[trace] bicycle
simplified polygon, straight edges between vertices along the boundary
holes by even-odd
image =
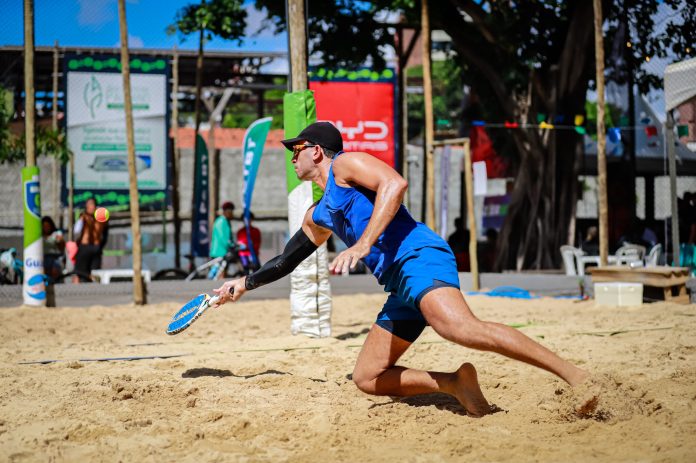
[[[7,249],[0,249],[0,284],[7,284],[11,285],[20,284],[23,282],[23,264],[21,260],[16,257],[17,253],[16,248],[11,248]]]
[[[155,273],[152,280],[180,280],[191,281],[195,279],[204,278],[212,280],[220,279],[231,266],[235,266],[235,272],[228,272],[229,277],[234,278],[246,275],[253,271],[253,266],[239,256],[239,251],[247,249],[245,245],[241,243],[228,245],[228,250],[225,256],[214,258],[196,267],[193,271],[189,272],[176,268],[163,269]],[[192,261],[196,258],[190,254],[183,256]]]
[[[0,249],[0,284],[13,285],[23,283],[23,262],[15,256],[18,254],[15,248]],[[54,277],[44,274],[44,280],[47,285],[59,284],[64,282],[67,277],[77,276],[86,281],[92,281],[91,276],[82,272],[74,270],[68,271],[64,263],[61,266],[62,270],[60,274]],[[64,257],[59,260],[64,261]]]

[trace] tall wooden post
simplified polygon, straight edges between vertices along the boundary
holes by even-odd
[[[425,154],[426,174],[426,198],[424,198],[426,205],[426,225],[433,230],[436,230],[435,199],[435,174],[433,152],[434,126],[432,100],[431,69],[431,39],[428,9],[428,0],[422,0],[421,19],[422,41],[423,69],[423,80],[425,115]]]
[[[679,219],[677,197],[676,158],[675,153],[674,120],[671,108],[670,109],[666,112],[665,135],[665,143],[667,151],[668,159],[670,182],[671,225],[672,229],[671,235],[672,245],[673,265],[680,266],[680,254]]]
[[[25,111],[26,167],[31,167],[36,166],[36,145],[35,122],[35,106],[34,61],[34,7],[33,0],[24,0],[24,71]]]
[[[407,160],[407,144],[408,140],[407,129],[407,109],[406,88],[407,84],[406,71],[406,63],[405,50],[403,42],[404,38],[403,28],[397,28],[398,38],[398,84],[397,88],[398,92],[398,112],[400,120],[398,162],[401,174],[408,182],[409,174]],[[409,194],[404,195],[404,204],[407,208],[409,204]]]
[[[55,133],[58,129],[57,117],[58,93],[58,68],[59,62],[58,41],[55,41],[53,53],[52,93],[52,129]],[[60,208],[59,207],[59,177],[58,172],[59,166],[59,162],[55,155],[53,156],[52,163],[52,216],[54,220],[58,220]]]
[[[291,77],[291,87],[292,91],[298,91],[308,89],[307,68],[307,61],[306,18],[305,4],[304,0],[288,0],[287,6],[288,10],[288,30],[290,51]]]
[[[208,189],[209,205],[208,212],[209,236],[212,240],[212,230],[218,208],[219,191],[218,190],[219,181],[218,176],[219,154],[215,146],[215,131],[217,122],[216,117],[216,112],[212,110],[209,120],[209,128],[207,144],[208,146],[208,170],[209,178]]]
[[[192,173],[192,183],[194,191],[192,195],[191,206],[191,218],[190,216],[192,234],[193,234],[194,222],[196,215],[197,204],[195,199],[196,195],[195,193],[197,173],[195,168],[199,141],[198,134],[200,129],[201,117],[201,92],[202,80],[203,58],[204,30],[201,29],[199,35],[199,44],[196,65],[195,83],[196,87],[194,109],[195,128],[194,133],[194,148],[193,155],[194,159]],[[195,266],[193,257],[189,262],[189,271],[193,270]],[[208,223],[209,231],[212,227],[212,223]],[[191,253],[193,255],[193,248]]]
[[[474,291],[480,290],[480,280],[477,253],[477,230],[474,205],[473,178],[473,172],[470,145],[468,138],[464,144],[465,170],[466,196],[467,212],[468,216],[469,240],[469,246],[470,266],[472,277],[472,286]]]
[[[133,120],[128,42],[128,36],[125,4],[125,0],[118,0],[121,50],[121,59],[126,127],[129,181],[130,206],[132,241],[133,289],[134,304],[139,305],[146,304],[146,298],[142,276],[142,261],[141,236],[139,210],[139,198],[138,193]]]
[[[171,128],[173,134],[172,139],[172,204],[173,216],[174,238],[174,266],[180,269],[181,260],[180,253],[181,237],[180,226],[181,228],[180,213],[179,178],[180,170],[180,152],[178,146],[178,103],[179,81],[179,60],[177,47],[175,46],[173,52],[173,56],[172,71],[173,75],[172,92],[172,105]]]
[[[30,306],[50,306],[54,306],[52,287],[46,288],[44,278],[41,213],[40,172],[36,162],[35,104],[34,59],[35,54],[34,27],[34,7],[33,0],[24,0],[24,70],[25,147],[26,165],[21,170],[21,185],[23,209],[23,255],[24,261],[22,291],[23,304]]]
[[[608,257],[608,211],[607,188],[606,151],[605,106],[604,65],[604,56],[602,26],[602,5],[601,0],[593,0],[594,12],[594,26],[596,73],[597,101],[597,157],[599,208],[599,236],[600,264],[603,266],[607,265]]]

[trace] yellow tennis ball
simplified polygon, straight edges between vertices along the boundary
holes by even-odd
[[[101,207],[97,209],[96,210],[94,214],[95,219],[99,222],[105,222],[109,220],[109,210],[103,207]]]

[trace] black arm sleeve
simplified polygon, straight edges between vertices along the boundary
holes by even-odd
[[[283,253],[264,264],[259,270],[246,277],[245,286],[247,290],[254,289],[279,279],[289,274],[305,259],[317,250],[318,246],[313,243],[301,228],[296,234],[291,238],[284,249]]]

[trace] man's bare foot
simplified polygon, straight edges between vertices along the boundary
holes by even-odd
[[[477,372],[473,365],[469,363],[463,363],[455,373],[456,377],[453,394],[464,407],[468,415],[474,417],[481,417],[494,411],[485,398],[480,388],[477,377]]]
[[[571,387],[575,387],[579,385],[584,383],[591,376],[589,372],[585,370],[575,367],[575,371],[572,377],[568,378],[568,382]]]

